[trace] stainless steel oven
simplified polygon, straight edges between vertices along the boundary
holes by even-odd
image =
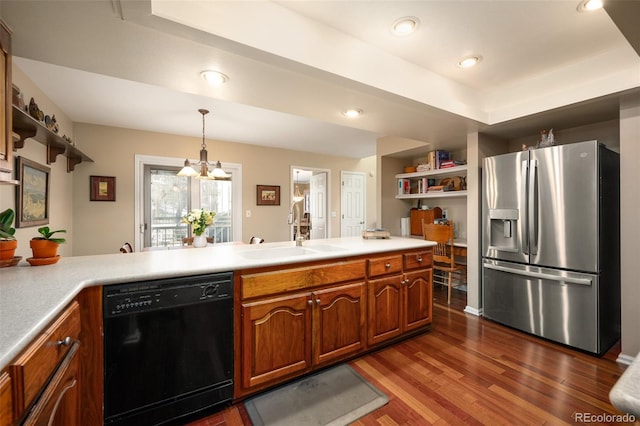
[[[104,405],[105,425],[155,425],[176,423],[182,418],[206,411],[214,411],[233,399],[233,296],[232,272],[105,286],[103,299],[104,311]]]

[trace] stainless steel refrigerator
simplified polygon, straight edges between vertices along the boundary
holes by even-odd
[[[482,254],[483,315],[487,318],[544,338],[599,355],[607,351],[620,337],[620,229],[619,206],[619,155],[595,141],[589,141],[499,155],[485,159],[483,171]]]

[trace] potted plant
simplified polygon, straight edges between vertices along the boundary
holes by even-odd
[[[9,208],[0,213],[0,261],[9,261],[14,259],[15,253],[17,246],[17,241],[14,236],[16,230],[12,226],[15,216],[14,210]]]
[[[57,257],[57,252],[59,244],[67,242],[64,238],[54,238],[53,235],[57,233],[66,233],[66,230],[59,230],[51,231],[48,226],[37,228],[41,236],[32,238],[30,244],[33,254],[33,258],[40,259],[44,258],[48,259]]]

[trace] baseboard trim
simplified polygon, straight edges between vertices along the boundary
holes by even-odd
[[[636,358],[628,355],[622,354],[619,354],[616,360],[617,363],[629,366],[634,360]]]
[[[468,305],[467,305],[464,310],[465,313],[468,313],[479,317],[483,315],[483,310],[472,307]]]

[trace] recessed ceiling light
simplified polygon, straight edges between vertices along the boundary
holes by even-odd
[[[580,12],[588,12],[597,10],[602,8],[603,6],[603,1],[601,0],[582,0],[576,9]]]
[[[342,112],[342,115],[349,118],[356,118],[360,116],[363,112],[361,109],[351,108],[352,109],[348,109]]]
[[[481,56],[477,55],[472,55],[474,56],[469,56],[464,58],[458,62],[458,67],[463,68],[469,68],[474,66],[480,62],[481,60]]]
[[[392,33],[398,36],[406,36],[411,34],[415,32],[419,26],[420,22],[417,17],[404,17],[395,21],[391,27]]]
[[[201,72],[202,78],[210,84],[215,85],[220,85],[225,83],[229,80],[228,76],[218,71],[207,70]]]

